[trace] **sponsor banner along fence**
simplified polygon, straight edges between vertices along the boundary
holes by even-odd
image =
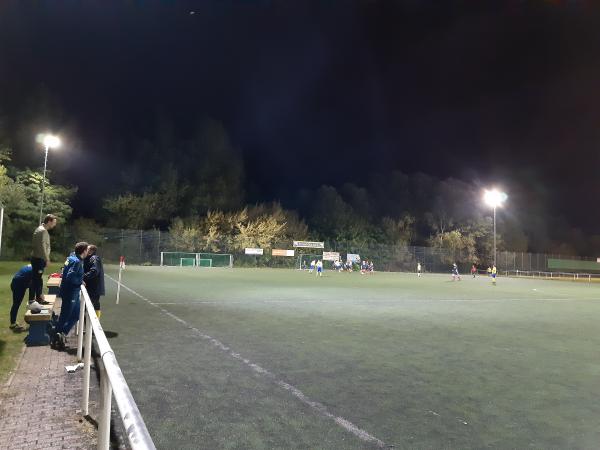
[[[323,255],[323,260],[328,261],[338,261],[340,258],[340,253],[338,252],[325,252],[324,250]]]
[[[320,242],[302,241],[298,241],[294,240],[293,243],[293,247],[306,248],[324,248],[324,242]]]
[[[376,271],[416,271],[417,262],[421,262],[424,272],[435,272],[450,273],[452,263],[456,261],[462,272],[466,273],[474,262],[481,268],[485,269],[492,260],[491,255],[477,255],[477,261],[472,261],[469,255],[460,251],[431,247],[379,244],[358,244],[349,242],[329,241],[323,243],[324,247],[318,242],[319,247],[297,247],[294,253],[295,258],[287,258],[272,254],[270,250],[264,251],[263,255],[245,255],[245,249],[233,249],[228,242],[212,242],[210,248],[195,247],[182,244],[180,239],[173,239],[168,232],[157,230],[123,230],[102,228],[94,231],[94,236],[70,232],[69,242],[77,242],[83,240],[96,244],[99,248],[98,252],[107,264],[119,264],[119,256],[125,256],[128,264],[160,265],[160,252],[203,252],[233,254],[233,267],[254,267],[297,268],[297,258],[303,254],[316,254],[323,248],[338,252],[343,260],[346,253],[355,254],[374,262]],[[553,259],[566,259],[572,261],[596,261],[596,257],[582,257],[551,254],[504,251],[499,251],[497,255],[498,270],[541,271],[548,271]],[[272,249],[284,250],[290,245],[289,240],[272,243]],[[67,256],[53,246],[53,258],[57,260]],[[6,250],[5,259],[11,255],[11,243],[7,243]],[[572,269],[576,271],[581,273],[581,269]]]
[[[293,257],[295,253],[295,251],[293,250],[277,249],[273,249],[272,252],[272,256],[276,256]]]

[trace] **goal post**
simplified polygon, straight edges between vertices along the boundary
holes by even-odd
[[[197,266],[196,259],[197,258],[193,258],[185,257],[184,258],[180,258],[180,265],[181,267],[188,266],[193,266],[191,267]]]
[[[233,254],[217,253],[185,252],[160,252],[160,266],[176,266],[178,267],[189,266],[219,268],[233,268]],[[193,263],[189,261],[193,259]]]
[[[297,256],[297,263],[296,267],[299,271],[300,270],[308,269],[312,260],[318,260],[323,258],[323,254],[300,254],[298,255]]]
[[[197,266],[200,267],[212,267],[212,259],[206,259],[198,258],[197,261]]]

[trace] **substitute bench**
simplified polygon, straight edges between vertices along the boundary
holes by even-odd
[[[43,305],[40,313],[33,314],[29,309],[25,314],[24,319],[29,325],[29,333],[25,340],[26,346],[39,346],[48,345],[50,342],[50,337],[47,332],[49,323],[52,318],[52,314],[54,309],[54,304],[56,300],[56,295],[47,294],[44,299],[51,304]]]

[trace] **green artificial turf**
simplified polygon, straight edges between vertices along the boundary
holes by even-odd
[[[257,449],[287,448],[336,449],[373,448],[275,383],[280,380],[294,386],[312,400],[396,449],[457,448],[596,448],[600,438],[600,300],[600,285],[582,283],[500,278],[496,287],[485,277],[451,282],[449,276],[376,273],[367,275],[327,272],[321,280],[305,272],[270,269],[220,269],[129,267],[123,273],[123,283],[149,300],[153,305],[122,289],[120,305],[114,305],[115,283],[107,279],[107,295],[103,300],[102,322],[142,414],[158,448]],[[265,377],[248,366],[253,362],[273,374]],[[219,340],[228,350],[219,349],[206,336]],[[114,277],[116,268],[107,266],[107,273]]]

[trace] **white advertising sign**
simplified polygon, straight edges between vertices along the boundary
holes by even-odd
[[[360,262],[360,255],[358,254],[352,254],[348,253],[347,256],[347,261],[355,263]]]
[[[337,261],[340,259],[340,255],[339,252],[323,252],[323,260],[330,261]]]
[[[261,248],[245,248],[245,254],[250,255],[263,255],[263,249]]]
[[[293,241],[293,246],[295,247],[308,248],[324,248],[324,242],[320,242],[302,241]]]

